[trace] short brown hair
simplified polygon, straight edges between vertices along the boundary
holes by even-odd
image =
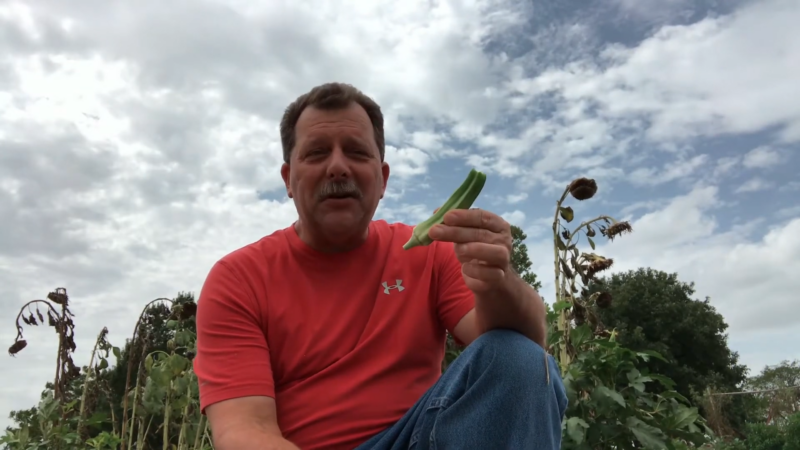
[[[379,105],[371,98],[350,84],[332,82],[320,85],[315,87],[308,92],[300,96],[286,108],[280,124],[280,131],[284,161],[289,164],[292,151],[296,143],[295,126],[301,114],[305,108],[311,106],[326,110],[345,108],[354,102],[361,106],[367,113],[373,126],[375,139],[379,152],[381,161],[384,161],[385,149],[385,143],[383,125],[384,119]]]

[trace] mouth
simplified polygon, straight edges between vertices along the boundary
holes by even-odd
[[[353,200],[357,200],[357,196],[352,194],[338,194],[336,195],[330,195],[323,198],[323,201],[331,200],[338,201],[351,199]]]

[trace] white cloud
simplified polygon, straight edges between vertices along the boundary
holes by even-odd
[[[431,159],[429,155],[418,148],[408,147],[398,148],[387,144],[386,149],[385,160],[389,164],[391,171],[390,177],[395,176],[401,178],[407,178],[427,173],[427,166]]]
[[[526,216],[524,212],[519,210],[512,211],[501,214],[501,217],[505,220],[510,224],[523,228],[525,225]]]
[[[525,192],[520,192],[522,193],[514,194],[510,194],[506,196],[506,200],[509,204],[513,204],[521,202],[528,198],[528,194]]]
[[[741,164],[748,168],[766,168],[774,166],[780,163],[782,159],[780,153],[767,146],[760,146],[746,153]]]
[[[630,47],[606,46],[599,60],[586,59],[576,60],[564,67],[555,67],[527,76],[525,69],[512,70],[508,86],[515,94],[513,104],[524,110],[532,104],[552,105],[553,111],[527,126],[531,133],[525,143],[530,150],[520,158],[498,146],[496,157],[483,156],[482,162],[500,174],[527,176],[528,185],[554,185],[560,175],[578,169],[613,181],[626,173],[640,181],[681,178],[692,174],[693,170],[669,172],[653,177],[660,169],[638,166],[651,149],[675,154],[675,166],[686,165],[690,169],[705,162],[701,155],[690,155],[695,151],[682,145],[695,137],[714,137],[776,129],[778,141],[790,144],[800,141],[800,105],[788,94],[796,88],[795,74],[800,72],[800,33],[784,32],[800,19],[800,3],[792,0],[765,0],[749,3],[730,15],[707,18],[693,24],[662,27],[641,43]],[[610,173],[609,166],[617,167]]]
[[[748,180],[735,189],[735,193],[744,193],[755,192],[764,190],[769,189],[773,184],[759,177],[755,177]]]
[[[663,168],[659,170],[649,167],[641,167],[634,170],[628,175],[628,180],[635,184],[644,185],[655,185],[664,183],[688,176],[706,163],[708,159],[707,155],[698,155],[686,160],[681,160],[669,163]]]

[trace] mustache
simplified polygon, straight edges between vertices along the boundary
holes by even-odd
[[[343,181],[330,182],[322,185],[317,194],[317,200],[324,200],[333,197],[333,198],[352,197],[357,199],[361,199],[363,195],[355,182],[351,180]]]

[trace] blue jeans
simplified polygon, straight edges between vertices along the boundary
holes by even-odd
[[[356,450],[442,449],[447,450],[520,450],[559,449],[561,445],[561,427],[567,405],[566,393],[556,360],[537,344],[519,333],[508,330],[492,330],[479,337],[450,365],[441,377],[398,422],[363,443]],[[548,358],[549,378],[545,363]]]

